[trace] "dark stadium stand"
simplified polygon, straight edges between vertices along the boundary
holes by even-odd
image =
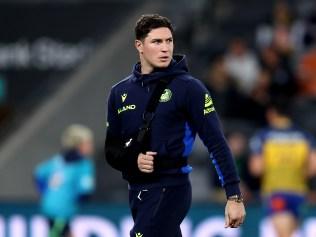
[[[4,137],[13,129],[24,121],[26,113],[31,111],[66,82],[70,74],[92,54],[98,44],[106,39],[121,25],[125,18],[141,1],[130,1],[124,3],[127,8],[121,8],[121,2],[113,1],[94,1],[73,3],[69,2],[45,2],[41,3],[35,2],[22,2],[17,4],[0,1],[0,26],[3,32],[0,42],[1,60],[0,59],[1,74],[7,79],[7,94],[6,103],[11,109],[11,116],[1,128],[0,139]]]

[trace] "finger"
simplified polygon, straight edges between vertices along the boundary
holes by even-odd
[[[148,151],[147,150],[146,155],[153,156],[157,155],[157,152]]]
[[[154,162],[149,160],[146,160],[142,159],[142,161],[141,159],[139,163],[142,165],[149,165],[153,166]]]
[[[229,226],[232,228],[236,228],[239,227],[239,223],[236,221],[231,221]]]
[[[151,161],[155,160],[154,159],[154,157],[150,155],[145,155],[145,159]]]
[[[239,218],[234,220],[234,222],[232,222],[232,228],[236,228],[242,225],[243,223],[243,217],[241,217]]]
[[[236,223],[241,224],[245,221],[244,220],[245,216],[242,214],[239,215],[241,216],[234,218],[236,219],[234,219]]]
[[[238,220],[235,218],[230,218],[229,221],[229,227],[234,228],[236,228],[238,223]]]
[[[143,165],[142,164],[141,169],[149,170],[153,170],[153,166],[151,165]]]
[[[236,225],[236,228],[240,227],[243,223],[240,221],[241,222],[236,222],[235,227]]]
[[[146,173],[152,173],[153,172],[153,168],[152,170],[143,169],[140,169],[141,172]]]
[[[153,161],[154,159],[154,157],[152,156],[144,155],[140,157],[140,161],[141,160]]]
[[[141,166],[140,169],[145,171],[149,171],[152,172],[154,168],[152,166],[148,166],[144,165],[146,166]]]
[[[238,227],[242,225],[243,224],[240,220],[240,222],[237,222],[236,225]]]

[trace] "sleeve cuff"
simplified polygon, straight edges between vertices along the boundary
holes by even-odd
[[[229,183],[231,184],[227,184],[223,187],[225,188],[226,196],[227,198],[234,195],[240,195],[241,193],[239,186],[239,183]]]

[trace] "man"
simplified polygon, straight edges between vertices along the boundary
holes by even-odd
[[[78,207],[78,202],[87,198],[94,191],[94,168],[91,159],[89,158],[93,151],[93,135],[91,130],[81,125],[74,124],[67,128],[62,137],[63,151],[37,166],[35,172],[35,179],[37,188],[41,196],[41,205],[42,213],[48,218],[49,226],[49,237],[71,237],[69,223],[72,217],[76,214]]]
[[[192,169],[187,163],[187,159],[191,152],[196,133],[198,133],[211,153],[212,160],[216,168],[227,195],[228,201],[226,207],[226,227],[237,227],[243,224],[245,213],[239,188],[239,180],[231,154],[224,137],[210,96],[204,85],[189,74],[184,56],[173,56],[173,29],[169,20],[165,17],[158,15],[143,15],[136,23],[135,32],[136,36],[135,45],[140,57],[140,62],[136,64],[132,74],[112,88],[108,103],[108,124],[105,148],[106,159],[112,167],[121,171],[124,177],[129,183],[129,194],[130,206],[135,225],[129,235],[133,237],[161,237],[181,237],[180,224],[188,212],[191,202],[191,187],[188,176]],[[172,79],[167,86],[160,98],[159,103],[153,115],[147,139],[142,143],[137,142],[140,127],[144,125],[143,116],[148,102],[156,86],[161,80],[167,78]]]
[[[289,102],[284,98],[277,98],[269,107],[267,111],[267,118],[269,127],[259,132],[251,139],[250,146],[252,153],[250,160],[250,172],[255,176],[262,178],[261,190],[265,201],[265,206],[267,214],[271,217],[274,228],[278,237],[291,237],[298,226],[299,209],[304,201],[304,197],[307,192],[307,178],[316,174],[316,162],[315,141],[311,136],[294,125],[289,115]]]

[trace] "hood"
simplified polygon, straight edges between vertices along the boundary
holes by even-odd
[[[187,74],[188,72],[188,68],[186,58],[184,55],[174,55],[169,66],[166,68],[160,68],[154,69],[154,71],[149,74],[141,74],[141,67],[140,62],[136,63],[134,66],[133,73],[134,77],[132,79],[133,81],[138,82],[150,83],[150,82],[154,81],[163,77],[178,76],[176,75]]]

